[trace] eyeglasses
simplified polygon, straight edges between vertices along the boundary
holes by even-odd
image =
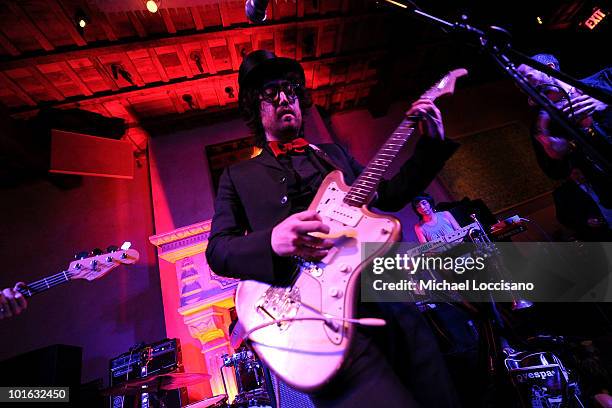
[[[282,91],[290,102],[293,102],[297,97],[297,93],[301,88],[301,84],[297,83],[285,82],[279,82],[277,83],[271,83],[264,86],[261,91],[261,98],[267,102],[273,103],[277,102],[280,98],[280,92]]]

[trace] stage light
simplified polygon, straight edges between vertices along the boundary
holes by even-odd
[[[542,18],[538,16],[536,19],[539,25],[540,23],[540,25],[543,24]]]
[[[158,7],[158,2],[154,0],[147,0],[146,3],[146,7],[148,11],[152,13],[156,13],[158,11],[159,5]]]
[[[89,19],[88,17],[83,10],[79,8],[79,9],[76,10],[74,19],[79,29],[80,30],[84,29],[87,25],[89,23]]]

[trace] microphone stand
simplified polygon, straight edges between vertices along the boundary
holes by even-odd
[[[411,0],[409,5],[392,0],[379,0],[377,3],[429,22],[441,28],[445,32],[465,35],[478,45],[485,52],[509,75],[519,88],[525,92],[535,103],[541,107],[567,132],[567,136],[579,147],[586,158],[599,172],[604,174],[607,179],[612,175],[612,165],[609,160],[587,141],[584,131],[574,124],[553,105],[551,101],[543,95],[534,87],[529,84],[526,77],[519,73],[515,65],[508,55],[512,55],[520,63],[524,63],[531,66],[582,90],[587,94],[604,102],[612,105],[612,96],[600,90],[586,85],[569,76],[531,59],[525,55],[512,49],[510,42],[510,33],[503,28],[492,26],[485,31],[465,23],[453,23],[420,10]]]

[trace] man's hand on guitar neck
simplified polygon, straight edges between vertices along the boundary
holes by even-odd
[[[427,99],[419,99],[413,103],[410,109],[406,112],[406,116],[417,116],[422,119],[418,122],[418,129],[423,135],[436,139],[444,140],[444,126],[443,128],[441,113],[431,100]]]
[[[327,234],[330,228],[322,222],[322,218],[314,211],[304,211],[290,216],[274,227],[271,236],[271,243],[272,249],[277,255],[285,257],[290,256],[299,256],[310,261],[316,261],[325,257],[329,249],[333,247],[333,241],[315,237],[309,234],[315,232]]]
[[[21,286],[25,286],[25,283],[19,281],[14,288],[7,288],[0,292],[0,319],[9,318],[15,315],[19,315],[21,312],[27,308],[27,302],[25,298],[22,294],[17,291],[17,288]]]

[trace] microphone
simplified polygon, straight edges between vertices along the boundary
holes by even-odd
[[[267,16],[266,14],[266,10],[269,0],[246,0],[245,5],[245,10],[246,16],[251,22],[256,23],[261,23],[266,20]]]

